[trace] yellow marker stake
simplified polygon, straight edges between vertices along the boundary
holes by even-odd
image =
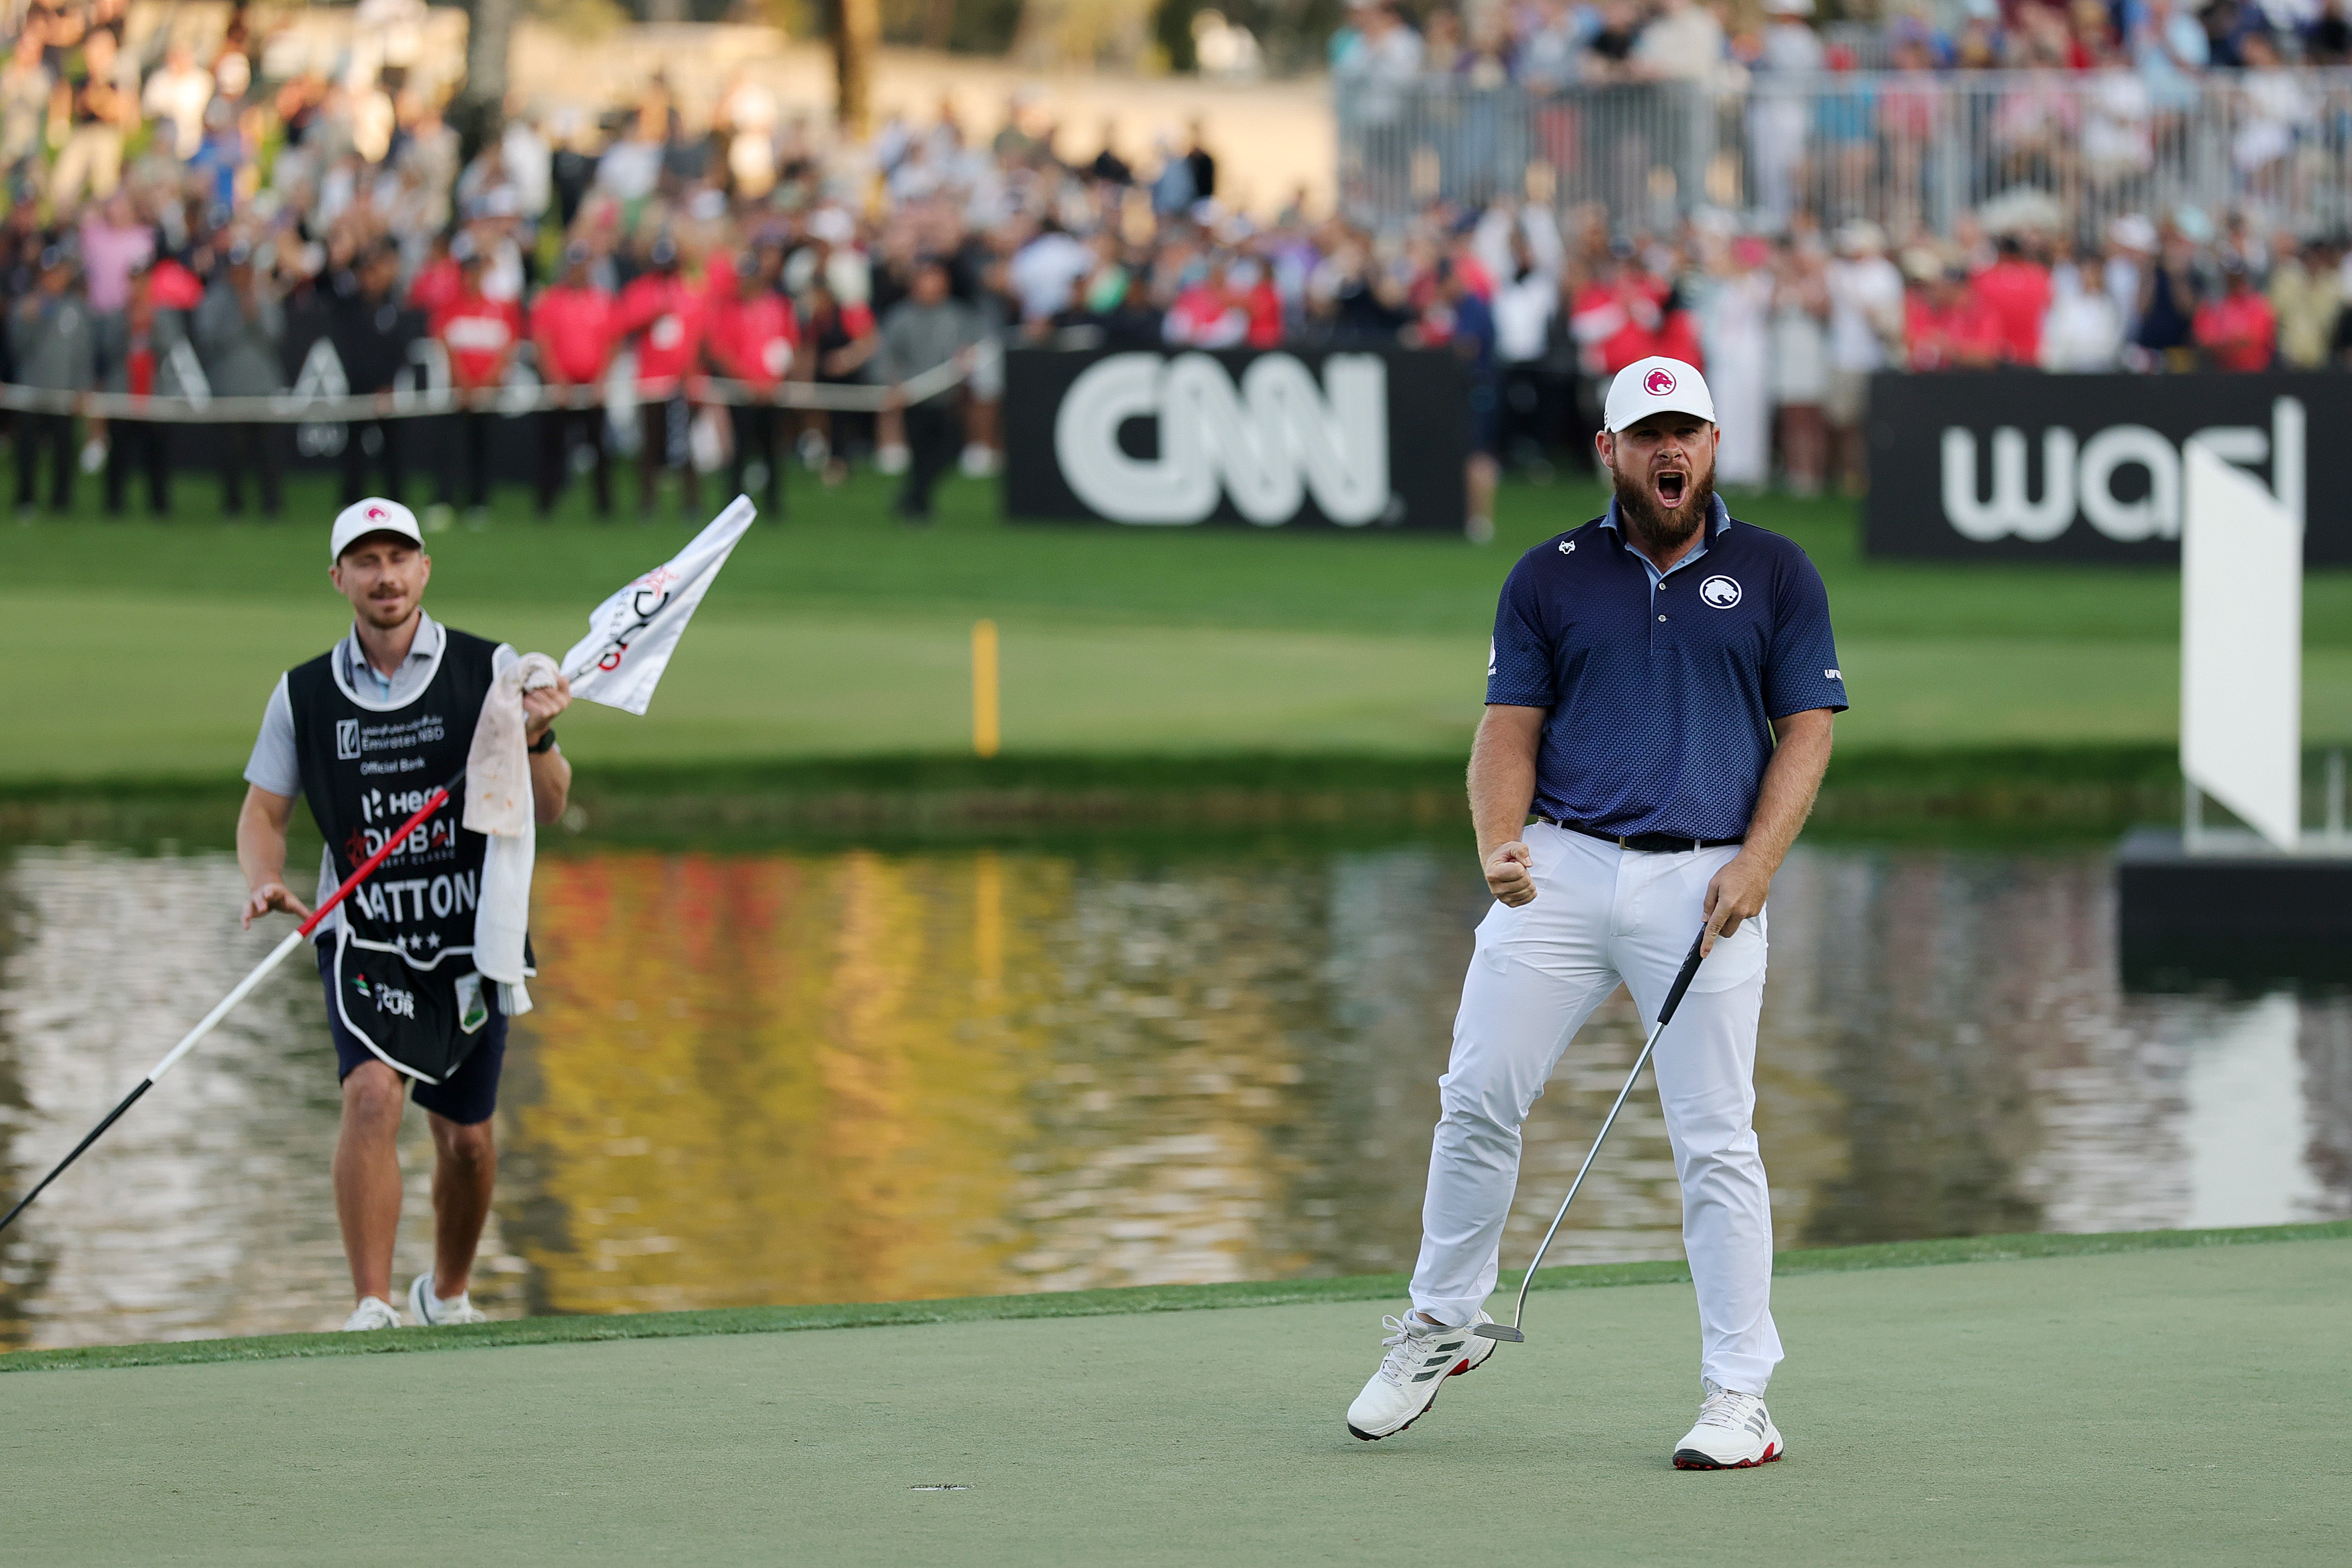
[[[1000,744],[998,636],[993,620],[978,620],[972,629],[972,731],[975,754],[983,758],[996,756]]]

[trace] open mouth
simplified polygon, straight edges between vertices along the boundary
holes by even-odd
[[[1654,480],[1654,489],[1659,504],[1670,511],[1680,507],[1688,494],[1688,476],[1679,471],[1667,470],[1657,474]]]

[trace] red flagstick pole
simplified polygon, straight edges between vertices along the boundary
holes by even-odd
[[[407,837],[452,798],[465,775],[463,768],[446,784],[435,790],[411,817],[404,823],[325,900],[173,1047],[123,1100],[0,1220],[0,1230],[5,1230],[27,1206],[253,990],[310,934],[317,925],[393,854]]]

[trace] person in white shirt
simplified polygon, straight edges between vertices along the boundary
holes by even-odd
[[[1633,61],[1639,74],[1654,79],[1700,81],[1713,77],[1726,51],[1723,26],[1714,11],[1691,0],[1664,0],[1660,9],[1638,37],[1633,51]]]
[[[2045,371],[2084,373],[2112,371],[2118,366],[2123,340],[2123,321],[2115,301],[2105,290],[2102,263],[2095,251],[2077,261],[2061,239],[2059,257],[2051,272],[2052,300],[2045,315],[2041,336],[2040,363]]]
[[[175,45],[167,50],[165,63],[148,78],[142,97],[142,107],[148,117],[158,122],[158,143],[184,162],[194,155],[202,142],[205,110],[215,93],[214,76],[196,65],[187,47]]]
[[[1885,255],[1885,237],[1876,226],[1863,219],[1844,226],[1838,234],[1839,255],[1825,269],[1830,306],[1827,351],[1830,374],[1824,409],[1830,430],[1832,472],[1841,476],[1849,493],[1862,493],[1866,457],[1864,426],[1867,415],[1869,377],[1900,358],[1904,323],[1904,287],[1900,272]]]

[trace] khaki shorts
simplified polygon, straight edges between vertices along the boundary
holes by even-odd
[[[1823,407],[1828,422],[1834,427],[1848,428],[1860,426],[1867,411],[1870,372],[1830,369]]]

